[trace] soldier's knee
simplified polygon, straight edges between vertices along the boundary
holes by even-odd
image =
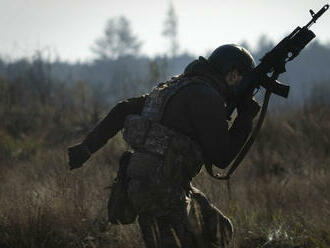
[[[192,197],[194,201],[194,209],[195,215],[200,216],[199,220],[202,220],[202,231],[208,241],[215,247],[223,246],[227,244],[231,241],[233,237],[234,229],[232,223],[229,218],[224,215],[219,209],[212,205],[203,193],[196,188],[192,187]]]
[[[234,232],[234,228],[232,223],[229,218],[224,215],[221,211],[214,206],[211,206],[213,214],[208,217],[208,225],[209,233],[211,234],[211,238],[217,243],[219,243],[220,242],[223,246],[228,244],[232,241]]]

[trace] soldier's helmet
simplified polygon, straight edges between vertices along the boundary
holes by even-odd
[[[234,68],[238,69],[240,73],[245,73],[255,68],[255,63],[253,57],[248,50],[239,45],[231,44],[226,44],[228,45],[223,45],[215,49],[212,53],[207,59],[210,65],[220,74],[224,75],[232,69]]]

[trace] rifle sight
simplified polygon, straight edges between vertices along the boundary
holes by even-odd
[[[315,15],[314,10],[310,9],[310,11],[309,11],[312,17],[312,20],[304,27],[308,28],[315,23],[316,23],[317,19],[322,16],[325,12],[326,11],[329,9],[329,4],[324,5]]]

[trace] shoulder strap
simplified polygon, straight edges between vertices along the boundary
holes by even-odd
[[[170,99],[175,95],[176,95],[178,91],[192,84],[197,84],[197,83],[201,84],[210,85],[205,81],[200,78],[196,77],[187,77],[183,75],[173,78],[169,81],[159,85],[154,88],[147,97],[142,113],[142,115],[146,117],[150,120],[157,122],[161,121],[167,104]]]
[[[214,178],[218,180],[229,180],[234,171],[236,170],[250,149],[254,142],[262,126],[267,110],[270,97],[271,93],[268,89],[265,94],[262,108],[259,117],[258,121],[255,128],[248,139],[235,159],[232,163],[228,171],[224,174],[218,174],[214,175],[212,167],[212,164],[209,164],[205,165],[205,167],[209,175]]]

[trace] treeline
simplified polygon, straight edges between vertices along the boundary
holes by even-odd
[[[187,53],[174,56],[168,56],[164,55],[151,58],[139,55],[127,54],[115,58],[107,57],[100,58],[90,62],[80,63],[82,62],[70,63],[58,60],[54,61],[49,61],[41,52],[36,52],[35,56],[31,58],[25,58],[10,62],[0,59],[0,76],[3,81],[8,81],[10,86],[18,88],[17,81],[20,81],[19,85],[38,94],[43,103],[49,98],[52,90],[60,85],[64,85],[72,87],[76,82],[83,82],[93,89],[99,100],[112,104],[121,99],[145,92],[158,82],[166,79],[173,75],[180,74],[188,63],[197,58]],[[330,70],[327,69],[330,62],[330,47],[316,42],[314,42],[301,53],[293,62],[289,62],[287,66],[287,72],[280,78],[283,82],[291,85],[291,90],[289,100],[290,104],[302,104],[312,96],[317,96],[321,99],[326,100],[326,96],[329,92],[327,84],[330,77]],[[274,45],[268,42],[264,36],[259,42],[259,50],[253,52],[256,60],[260,59],[265,52]],[[26,103],[29,101],[24,99]]]
[[[27,158],[39,151],[40,146],[53,146],[74,139],[82,134],[86,134],[111,108],[116,102],[125,98],[141,94],[147,91],[157,82],[164,80],[178,67],[178,63],[187,63],[192,59],[187,55],[181,55],[175,58],[160,57],[154,58],[125,56],[114,59],[106,59],[84,64],[70,64],[58,61],[52,62],[48,60],[39,52],[34,57],[8,62],[1,60],[0,67],[0,159],[15,158]]]
[[[93,61],[70,63],[58,59],[52,60],[44,53],[37,51],[33,57],[11,60],[0,58],[0,120],[0,158],[25,158],[38,151],[39,146],[60,144],[85,134],[108,112],[115,103],[126,98],[146,93],[156,84],[182,72],[187,64],[197,58],[195,55],[180,52],[177,31],[177,19],[173,6],[170,6],[163,32],[164,37],[169,40],[169,49],[167,54],[150,57],[141,54],[140,50],[142,43],[134,34],[130,27],[130,23],[126,17],[110,18],[105,27],[103,35],[97,39],[92,49],[97,56]],[[292,85],[289,99],[285,100],[274,96],[270,104],[274,106],[285,106],[286,110],[290,106],[301,106],[307,103],[322,105],[329,103],[330,82],[330,71],[327,67],[330,63],[330,46],[321,44],[316,41],[309,46],[292,62],[288,64],[287,71],[281,79],[285,83]],[[257,45],[258,49],[252,52],[256,60],[260,59],[266,52],[275,45],[262,35]]]
[[[102,118],[117,101],[147,92],[158,82],[165,80],[171,76],[182,73],[185,66],[195,58],[189,54],[180,54],[173,56],[160,56],[151,58],[146,56],[127,54],[115,58],[105,57],[86,63],[69,63],[61,61],[51,61],[40,52],[36,52],[35,56],[12,61],[0,60],[0,116],[1,120],[0,129],[15,140],[32,134],[36,134],[48,143],[53,144],[86,132]],[[301,106],[307,102],[320,105],[329,103],[330,81],[330,71],[327,67],[330,63],[330,48],[315,41],[294,61],[288,64],[287,71],[281,80],[286,83],[290,83],[291,89],[289,99],[283,100],[278,97],[273,97],[272,105]],[[265,45],[265,40],[260,40],[260,51],[255,52],[255,58],[260,58],[272,44]],[[1,141],[0,146],[2,151],[10,150],[7,145],[11,142]]]

